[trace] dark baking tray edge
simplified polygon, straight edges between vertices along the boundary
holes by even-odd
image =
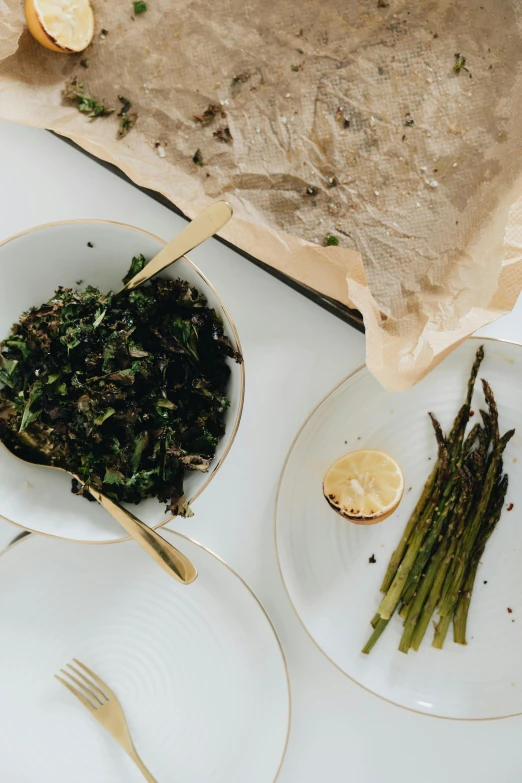
[[[357,310],[351,309],[339,302],[323,295],[268,265],[236,246],[219,237],[215,237],[218,241],[230,248],[252,263],[290,287],[324,309],[347,323],[359,331],[364,333],[364,328],[362,316]],[[171,211],[187,220],[183,212],[164,196],[156,191],[137,185],[123,172],[117,167],[99,158],[88,152],[71,140],[53,131],[49,131],[53,135],[82,153],[99,165],[103,167],[167,208]]]

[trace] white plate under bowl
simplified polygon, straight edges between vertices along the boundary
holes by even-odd
[[[513,511],[504,510],[498,527],[489,541],[479,569],[469,614],[467,647],[454,644],[451,629],[442,652],[431,647],[433,630],[430,625],[419,652],[405,655],[397,650],[402,630],[402,620],[395,616],[369,655],[359,652],[371,634],[370,622],[382,598],[379,589],[388,562],[436,458],[436,447],[427,412],[434,411],[447,431],[466,395],[467,379],[479,341],[471,338],[421,382],[408,392],[389,394],[364,367],[337,386],[316,408],[297,436],[283,469],[276,508],[276,541],[282,575],[295,610],[313,640],[338,668],[369,691],[403,707],[441,717],[467,719],[500,718],[522,713],[522,346],[487,340],[480,375],[491,382],[499,407],[501,430],[518,429],[506,451],[504,463],[510,482],[506,503],[514,503]],[[398,511],[386,520],[373,526],[358,526],[345,521],[329,507],[322,494],[322,478],[332,462],[346,452],[359,448],[378,448],[396,457],[405,474],[406,492]],[[472,403],[477,411],[485,405],[479,382]]]
[[[28,307],[40,305],[51,297],[58,286],[78,288],[77,281],[97,286],[103,291],[118,290],[134,256],[141,253],[149,260],[165,245],[164,241],[137,228],[112,222],[87,220],[49,224],[22,233],[0,244],[0,341],[7,336],[12,325]],[[71,494],[71,479],[61,472],[23,464],[0,446],[0,517],[33,531],[62,538],[87,542],[111,542],[125,539],[120,526],[96,503],[90,503]],[[225,415],[226,431],[218,446],[215,458],[209,473],[187,472],[185,480],[186,496],[192,501],[202,492],[219,468],[231,447],[241,418],[244,390],[244,366],[227,359],[231,370],[228,394],[231,404]],[[181,277],[204,293],[209,303],[222,318],[226,333],[235,349],[240,350],[239,339],[234,325],[220,297],[200,271],[187,258],[181,258],[163,274],[172,278]],[[169,521],[163,504],[151,499],[131,508],[148,526],[157,527]]]
[[[239,577],[210,552],[181,535],[169,532],[165,535],[197,565],[199,577],[191,586],[183,586],[170,578],[131,541],[116,547],[89,547],[33,535],[10,548],[0,557],[0,694],[0,780],[12,783],[54,783],[71,780],[75,783],[138,783],[144,779],[117,744],[53,675],[75,656],[96,672],[115,691],[125,711],[136,748],[159,783],[271,783],[277,777],[287,743],[290,716],[289,689],[285,662],[275,631],[256,598]]]

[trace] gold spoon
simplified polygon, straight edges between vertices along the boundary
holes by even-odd
[[[211,205],[202,212],[192,221],[173,239],[137,274],[125,285],[122,291],[133,290],[169,266],[184,255],[201,244],[226,225],[233,213],[231,206],[225,201],[218,201]]]
[[[197,578],[197,569],[188,558],[175,547],[127,510],[93,488],[89,487],[89,492],[98,502],[158,564],[178,581],[184,584],[191,584]],[[157,254],[122,290],[131,290],[142,284],[212,236],[228,222],[232,215],[232,209],[225,200],[215,203],[203,211]],[[61,470],[70,475],[82,485],[81,479],[73,473],[58,467],[45,464],[29,462],[44,467]],[[22,461],[28,463],[9,449],[7,450]]]

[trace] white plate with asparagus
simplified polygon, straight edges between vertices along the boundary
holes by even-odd
[[[341,671],[375,694],[402,707],[449,719],[488,719],[522,714],[522,407],[522,345],[471,338],[412,390],[398,394],[387,393],[364,367],[340,383],[315,409],[296,437],[283,468],[276,506],[276,542],[282,575],[295,610],[312,639]],[[375,449],[392,456],[404,473],[404,495],[397,509],[377,524],[346,519],[324,499],[323,480],[332,463],[351,451]]]

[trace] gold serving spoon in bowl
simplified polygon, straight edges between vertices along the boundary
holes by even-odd
[[[151,528],[136,517],[132,513],[93,488],[89,486],[88,490],[90,494],[125,530],[164,570],[182,584],[190,584],[197,578],[197,570],[193,563],[180,551]],[[55,470],[60,470],[76,480],[81,487],[84,483],[77,475],[58,466],[52,465],[37,461],[38,455],[45,457],[38,449],[36,443],[30,445],[28,433],[24,433],[24,442],[31,447],[35,456],[35,461],[26,460],[13,451],[5,443],[1,444],[15,457],[24,463]]]
[[[89,487],[90,494],[160,566],[178,581],[184,584],[191,584],[197,577],[197,569],[188,558],[170,543],[127,510],[93,488]],[[144,283],[212,236],[228,222],[232,215],[232,209],[227,202],[221,201],[213,204],[202,212],[172,240],[133,278],[127,283],[123,290],[131,290]],[[77,475],[60,467],[49,465],[44,461],[28,462],[2,444],[11,453],[22,461],[48,468],[61,470],[67,473],[81,485],[84,483]],[[37,443],[29,443],[37,457],[38,453]],[[24,432],[27,443],[28,434]]]
[[[124,287],[122,291],[133,290],[161,272],[184,255],[197,247],[211,237],[228,223],[233,213],[232,207],[225,201],[218,201],[208,207],[195,218],[150,261],[146,265],[141,272],[137,273]]]

